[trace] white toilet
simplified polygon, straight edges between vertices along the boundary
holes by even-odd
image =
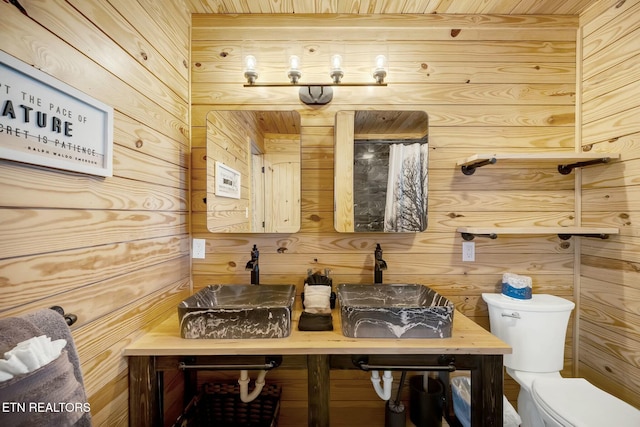
[[[519,300],[500,294],[483,293],[482,298],[488,304],[491,332],[512,347],[512,354],[503,356],[507,374],[519,383],[518,412],[522,419],[522,427],[541,427],[545,426],[564,427],[640,426],[640,411],[627,403],[597,388],[582,378],[562,378],[559,372],[563,369],[565,338],[568,321],[575,303],[553,295],[535,294],[529,300]]]

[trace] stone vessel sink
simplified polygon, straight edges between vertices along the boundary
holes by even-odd
[[[451,338],[454,308],[453,303],[430,288],[419,284],[339,284],[337,288],[338,301],[340,305],[342,334],[348,337],[357,338]]]
[[[281,338],[289,336],[291,332],[291,322],[295,291],[295,285],[225,285],[210,285],[180,303],[178,309],[181,337],[189,339],[242,339],[265,338]]]

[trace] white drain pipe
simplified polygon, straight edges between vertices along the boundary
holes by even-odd
[[[255,382],[255,386],[254,390],[250,393],[248,393],[248,389],[250,380],[248,374],[248,370],[241,370],[240,378],[238,381],[240,388],[240,397],[242,402],[246,403],[250,402],[254,400],[258,397],[262,390],[265,384],[265,378],[268,370],[261,370]]]
[[[386,401],[391,398],[392,387],[393,377],[391,371],[384,371],[382,380],[384,385],[382,387],[380,384],[380,380],[379,371],[372,371],[371,377],[371,381],[377,394],[381,399]]]

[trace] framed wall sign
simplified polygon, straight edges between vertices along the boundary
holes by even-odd
[[[0,50],[0,158],[60,169],[107,177],[112,175],[113,129],[113,108],[5,53]]]
[[[215,166],[215,195],[218,196],[240,199],[241,195],[241,173],[220,162],[216,161]]]

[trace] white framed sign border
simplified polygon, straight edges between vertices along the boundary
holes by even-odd
[[[0,158],[31,164],[111,178],[113,171],[113,108],[0,50]]]
[[[240,172],[228,166],[221,162],[217,161],[215,163],[215,195],[221,197],[225,197],[237,199],[241,199],[241,176]]]

